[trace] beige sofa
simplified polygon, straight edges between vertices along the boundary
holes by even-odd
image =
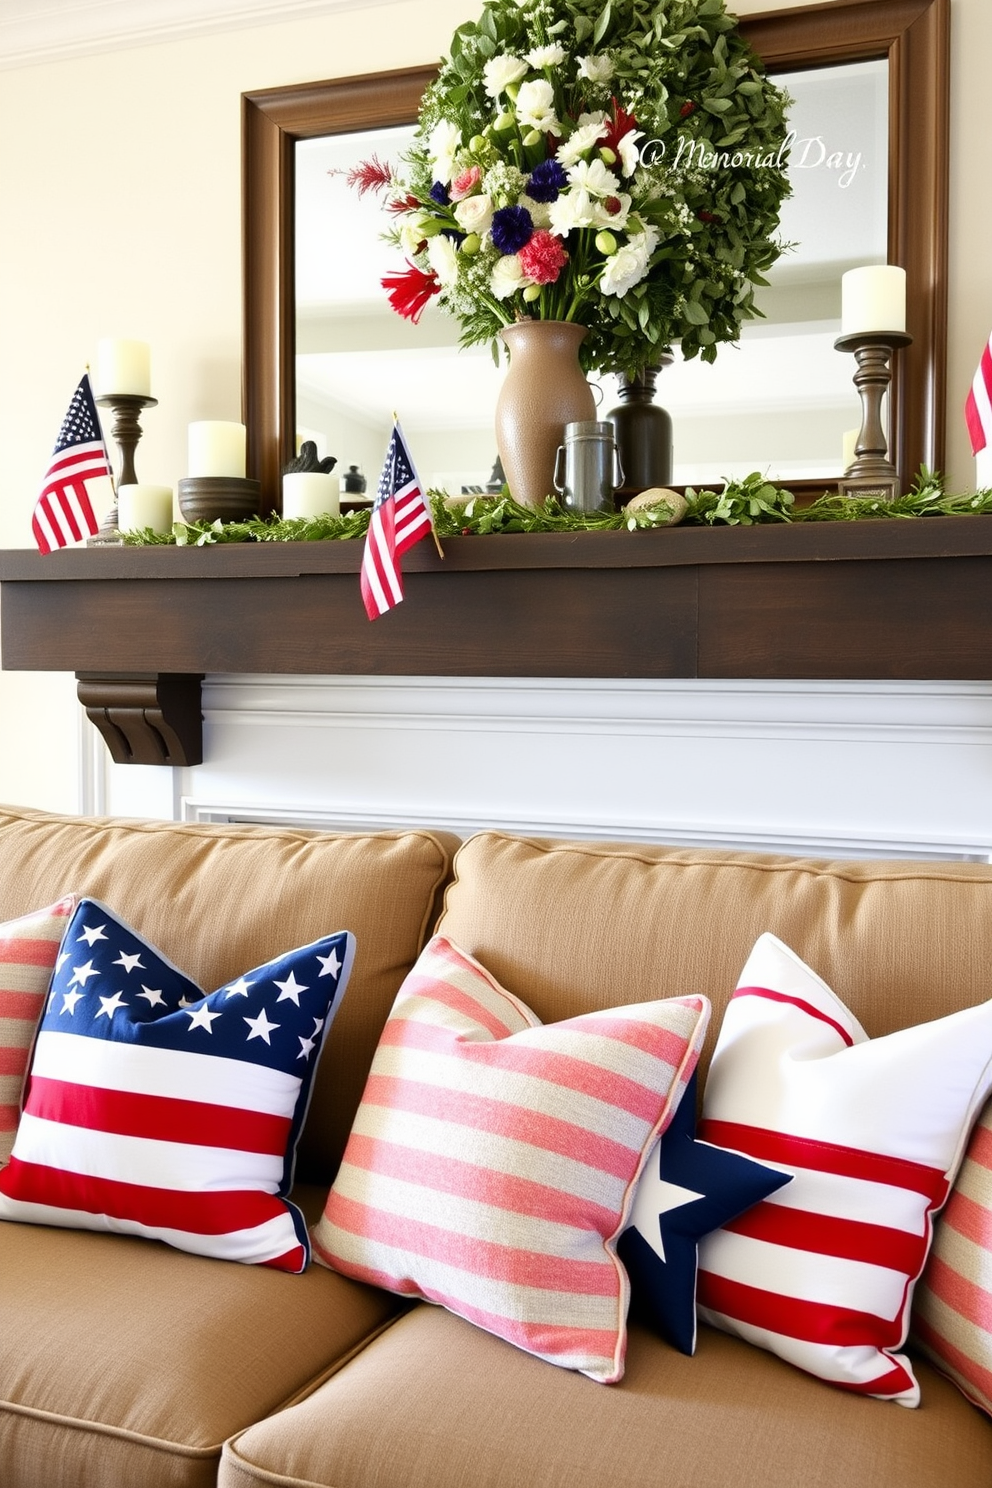
[[[835,1391],[748,1344],[704,1327],[690,1359],[633,1324],[623,1382],[608,1387],[541,1362],[432,1305],[406,1303],[315,1265],[299,1276],[188,1255],[143,1239],[0,1222],[0,1485],[4,1488],[244,1488],[260,1484],[360,1488],[560,1488],[599,1480],[637,1488],[809,1488],[842,1482],[848,1488],[992,1488],[992,1426],[938,1372],[918,1360],[923,1405],[916,1411]],[[297,1198],[316,1218],[340,1157],[380,1030],[399,986],[435,922],[548,1022],[601,1006],[702,991],[715,1006],[708,1048],[745,959],[759,933],[772,929],[827,979],[873,1036],[985,1000],[992,989],[992,868],[961,863],[830,863],[711,851],[528,841],[486,832],[465,843],[422,831],[336,836],[284,829],[83,820],[9,808],[0,810],[0,921],[31,911],[73,890],[108,902],[202,985],[211,989],[282,950],[344,927],[357,935],[355,969],[325,1052],[299,1155]]]

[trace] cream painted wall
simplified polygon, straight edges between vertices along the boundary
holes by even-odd
[[[171,483],[185,472],[187,423],[196,418],[239,418],[241,377],[240,200],[240,92],[255,88],[422,62],[442,53],[455,26],[474,10],[473,0],[402,0],[373,8],[153,46],[143,46],[4,73],[0,97],[0,446],[0,546],[31,546],[30,513],[56,430],[80,373],[103,335],[134,336],[151,342],[156,408],[146,413],[137,463],[140,478]],[[949,480],[960,489],[974,480],[960,409],[992,320],[992,286],[987,247],[992,225],[983,116],[987,57],[992,51],[992,7],[987,0],[953,0],[949,361]],[[0,799],[69,811],[77,808],[77,739],[81,720],[71,677],[0,673]],[[738,12],[792,8],[738,0]]]

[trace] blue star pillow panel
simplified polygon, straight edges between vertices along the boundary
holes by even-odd
[[[67,927],[35,1043],[11,1160],[0,1172],[0,1219],[107,1231],[154,1238],[195,1254],[301,1272],[310,1260],[310,1241],[302,1214],[289,1199],[296,1147],[325,1039],[349,978],[356,944],[343,930],[274,958],[208,995],[105,905],[83,898]]]
[[[672,1121],[648,1161],[637,1187],[627,1226],[620,1239],[617,1251],[630,1276],[633,1304],[669,1343],[690,1356],[696,1347],[696,1290],[698,1242],[704,1235],[724,1225],[792,1180],[791,1175],[695,1138],[696,1078],[694,1073]]]

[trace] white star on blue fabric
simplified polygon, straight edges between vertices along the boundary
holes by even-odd
[[[195,1028],[201,1028],[212,1034],[212,1021],[223,1015],[217,1012],[211,1011],[205,998],[203,1001],[185,1010],[191,1021],[186,1032],[190,1032]]]
[[[266,1044],[271,1044],[269,1033],[275,1030],[281,1025],[268,1021],[264,1007],[256,1018],[245,1017],[244,1020],[252,1030],[248,1036],[248,1041],[257,1038],[263,1039]]]
[[[121,1007],[126,1005],[121,991],[117,991],[111,996],[100,996],[99,1000],[101,1005],[96,1017],[105,1016],[112,1020],[113,1016]]]
[[[108,939],[105,933],[106,926],[104,924],[93,927],[87,926],[82,926],[82,931],[77,940],[85,940],[91,949],[95,942]]]
[[[274,980],[274,985],[281,989],[277,1002],[281,1002],[285,1000],[292,1000],[296,1006],[300,1007],[299,998],[301,993],[309,990],[307,986],[298,983],[295,977],[295,973],[292,969],[288,978],[284,981]]]
[[[135,969],[144,969],[143,965],[141,961],[140,954],[129,954],[122,951],[119,957],[110,964],[122,966],[128,974]]]
[[[732,1220],[792,1180],[792,1175],[695,1138],[695,1074],[684,1094],[671,1123],[651,1155],[640,1179],[628,1223],[618,1243],[618,1254],[630,1275],[633,1303],[674,1347],[687,1354],[695,1353],[697,1251],[700,1238]]]
[[[72,976],[68,984],[70,987],[77,983],[85,988],[86,982],[92,977],[100,975],[98,970],[94,968],[93,960],[91,960],[80,966],[74,967]]]
[[[225,999],[229,998],[236,995],[248,997],[248,990],[254,983],[242,976],[227,988],[225,994]]]
[[[340,971],[341,967],[341,962],[334,950],[326,957],[318,954],[317,959],[322,963],[322,968],[319,974],[320,977],[330,975],[336,977]]]

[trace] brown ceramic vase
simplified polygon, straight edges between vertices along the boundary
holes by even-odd
[[[509,351],[509,367],[498,397],[495,416],[497,448],[512,497],[521,504],[536,506],[555,493],[553,481],[557,448],[563,443],[565,423],[596,418],[594,396],[578,361],[578,351],[587,329],[574,323],[526,319],[503,329],[500,334]]]

